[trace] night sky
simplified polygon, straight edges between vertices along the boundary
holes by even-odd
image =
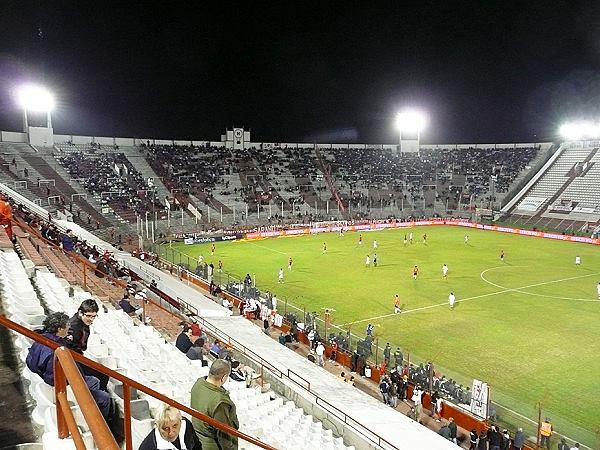
[[[28,80],[43,82],[56,93],[59,104],[54,116],[55,133],[218,140],[225,128],[239,125],[251,129],[255,141],[396,143],[398,135],[393,126],[395,112],[403,106],[417,106],[429,112],[430,123],[421,140],[426,143],[511,142],[553,140],[559,123],[567,118],[600,118],[600,2],[596,1],[438,1],[302,2],[298,1],[244,2],[167,1],[151,8],[152,2],[117,3],[3,0],[0,9],[0,129],[20,131],[20,113],[10,93],[17,83]]]

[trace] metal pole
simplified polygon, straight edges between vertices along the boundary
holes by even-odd
[[[540,434],[542,419],[542,405],[541,401],[539,402],[538,403],[538,418],[537,431],[536,444],[536,448],[539,450],[541,441],[541,434]]]
[[[281,214],[283,220],[284,212],[284,203],[282,200],[281,205]]]
[[[220,221],[222,224],[223,220],[223,209],[221,205],[220,210]]]

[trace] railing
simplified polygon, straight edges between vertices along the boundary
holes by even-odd
[[[55,389],[57,401],[60,406],[57,410],[57,421],[60,439],[65,439],[70,431],[78,450],[86,448],[80,435],[66,397],[66,380],[71,384],[85,419],[89,426],[98,448],[109,450],[115,450],[119,448],[111,433],[85,383],[74,361],[85,365],[123,383],[124,401],[124,423],[125,445],[126,450],[132,450],[131,413],[130,405],[131,399],[130,389],[133,388],[172,406],[220,430],[244,440],[263,449],[272,450],[276,449],[253,437],[169,398],[138,382],[81,355],[66,349],[55,342],[45,338],[34,332],[0,315],[0,324],[29,338],[53,349],[59,364],[55,365]]]
[[[311,385],[309,381],[289,368],[284,372],[277,368],[241,343],[205,320],[199,317],[198,319],[208,333],[226,343],[261,367],[261,372],[264,367],[275,376],[281,379],[285,378],[301,388],[314,397],[315,403],[347,425],[352,428],[361,436],[375,444],[381,447],[384,443],[385,447],[394,450],[400,449],[376,433],[372,432],[368,427],[330,403],[311,390]],[[187,276],[194,277],[198,277],[188,272]],[[165,261],[161,261],[167,264],[171,264]],[[298,381],[302,380],[304,384]]]

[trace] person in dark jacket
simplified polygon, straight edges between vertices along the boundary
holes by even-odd
[[[502,441],[502,436],[500,432],[498,431],[494,425],[492,425],[488,431],[487,435],[488,439],[489,445],[490,450],[500,450],[501,445]]]
[[[156,426],[146,437],[139,446],[138,450],[180,449],[191,450],[201,450],[202,446],[194,430],[192,423],[187,419],[182,417],[180,411],[167,404],[163,404],[160,408],[155,420]]]
[[[470,445],[469,450],[477,450],[478,435],[476,429],[472,429],[470,433]]]
[[[450,417],[449,420],[448,427],[450,431],[450,440],[452,440],[456,445],[457,443],[457,426],[455,422],[453,417]]]
[[[76,314],[69,320],[69,327],[66,338],[70,349],[82,355],[87,348],[87,344],[90,333],[90,326],[97,317],[99,309],[98,305],[94,299],[87,299],[82,302]],[[100,387],[103,391],[107,391],[107,387],[109,378],[108,376],[87,366],[83,366],[84,374],[90,376],[96,377],[100,382]]]
[[[486,433],[485,431],[481,431],[479,435],[477,447],[477,450],[488,450],[488,443]]]
[[[202,366],[208,366],[208,361],[205,360],[204,355],[204,346],[205,342],[204,338],[198,338],[192,345],[188,351],[187,350],[186,356],[191,360],[198,360],[202,361]]]
[[[513,447],[517,450],[521,450],[525,442],[525,436],[522,428],[518,428],[517,432],[515,434],[513,441]]]
[[[183,353],[187,354],[188,350],[192,347],[192,340],[191,342],[192,335],[192,331],[190,325],[184,324],[182,331],[178,336],[176,340],[176,348],[180,350]]]
[[[26,358],[26,365],[32,372],[40,376],[47,385],[54,386],[54,351],[50,348],[38,342],[34,342]],[[44,319],[42,330],[36,330],[40,335],[49,339],[61,345],[67,345],[65,338],[68,330],[69,317],[64,312],[56,312],[49,315]],[[110,395],[106,392],[100,390],[100,382],[96,377],[90,376],[84,376],[84,380],[97,404],[102,414],[108,421],[113,413]]]
[[[438,434],[449,440],[450,440],[451,432],[450,428],[449,428],[448,424],[443,424],[439,431],[438,430]]]

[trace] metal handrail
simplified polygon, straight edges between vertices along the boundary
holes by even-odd
[[[212,334],[224,341],[237,344],[242,349],[235,348],[245,355],[250,357],[254,362],[263,366],[280,378],[284,377],[299,386],[314,397],[316,404],[325,404],[329,407],[328,412],[332,413],[346,424],[359,432],[361,436],[378,445],[385,443],[389,448],[399,450],[398,447],[388,441],[379,435],[371,431],[368,427],[330,403],[311,390],[311,386],[310,382],[300,375],[288,368],[286,374],[269,363],[265,364],[265,360],[254,352],[208,322],[203,318],[199,318],[202,323],[207,329],[214,330]],[[306,386],[292,378],[291,374],[307,383]],[[188,277],[200,278],[186,270]],[[375,436],[373,438],[368,435]]]
[[[0,324],[29,338],[49,347],[55,351],[55,355],[61,364],[67,361],[65,365],[68,371],[74,370],[79,371],[74,363],[71,368],[67,360],[70,358],[123,383],[125,408],[124,407],[125,423],[125,441],[127,450],[132,450],[131,418],[129,402],[131,401],[130,388],[134,388],[176,408],[220,430],[237,437],[266,450],[276,450],[275,448],[226,424],[220,422],[208,416],[182,404],[118,372],[108,368],[78,353],[71,351],[15,322],[11,321],[5,315],[0,315]],[[91,428],[93,424],[88,421],[88,417],[93,418],[94,414],[84,412],[89,403],[83,396],[84,403],[80,403],[85,418]],[[78,389],[85,389],[90,400],[96,405],[81,376],[80,381],[82,385],[76,385]],[[103,441],[94,434],[94,438],[101,448],[109,450],[118,449],[118,446],[112,447],[109,443],[107,447],[99,444]],[[106,428],[101,434],[107,434],[114,441],[106,423],[100,415],[101,420]],[[57,419],[60,427],[62,419],[58,412],[62,411],[62,407],[57,409]],[[61,392],[66,391],[66,382],[63,390],[60,384],[54,388]],[[69,373],[69,382],[71,382],[72,375]],[[96,406],[96,413],[101,414]],[[65,401],[58,399],[61,403]]]

